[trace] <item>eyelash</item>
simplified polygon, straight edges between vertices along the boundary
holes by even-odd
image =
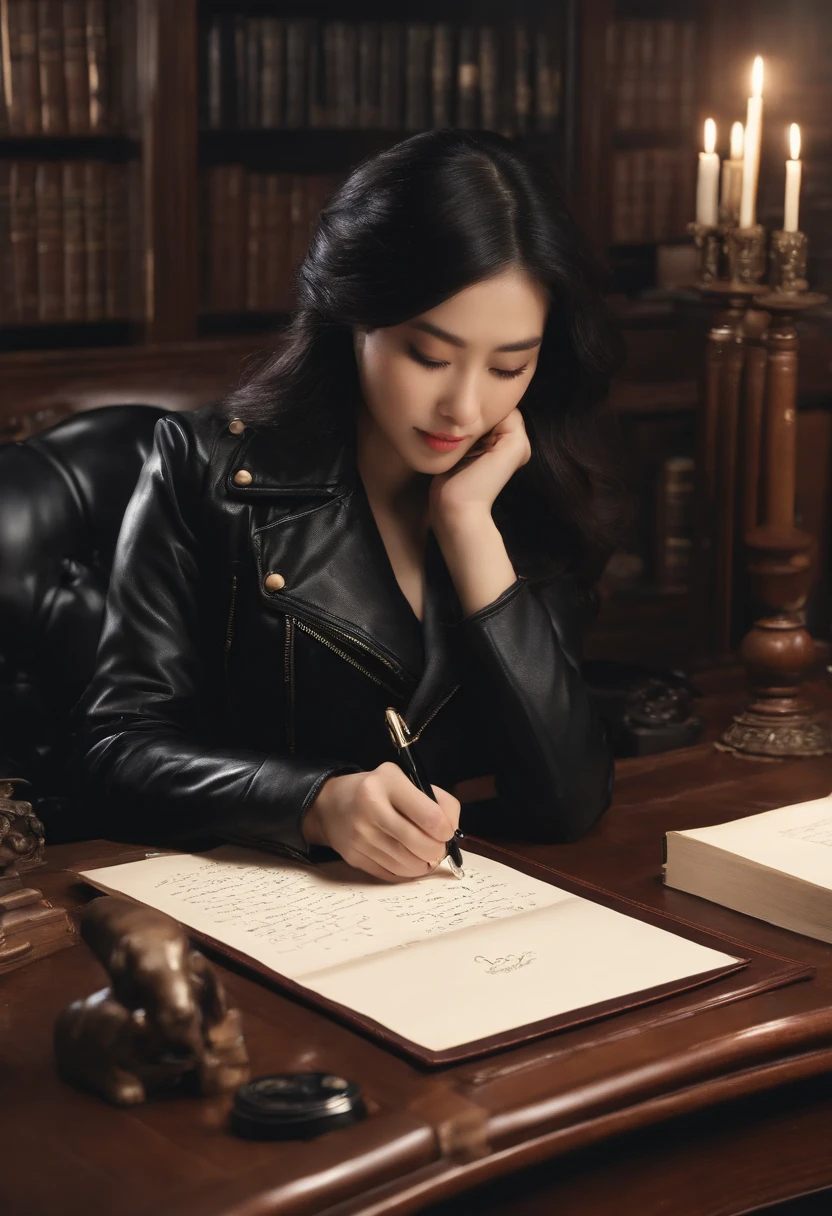
[[[418,363],[422,366],[432,369],[438,369],[448,366],[446,362],[428,360],[418,351],[413,347],[409,347],[409,355]],[[528,365],[524,365],[521,368],[509,371],[507,370],[494,368],[490,369],[501,379],[514,379],[523,373],[526,369]]]

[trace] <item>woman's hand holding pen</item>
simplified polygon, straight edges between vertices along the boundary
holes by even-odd
[[[438,804],[415,787],[397,764],[388,761],[372,771],[331,777],[326,781],[303,820],[302,831],[309,844],[329,845],[349,864],[387,882],[420,877],[437,867],[445,858],[447,841],[453,836],[459,822],[460,804],[454,796],[438,787],[432,785]]]

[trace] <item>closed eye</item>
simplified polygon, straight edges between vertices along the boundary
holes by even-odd
[[[413,346],[408,346],[408,353],[413,360],[422,366],[432,369],[438,369],[450,366],[448,362],[429,360],[423,355]],[[522,374],[527,369],[528,363],[519,368],[510,370],[495,368],[490,369],[497,377],[505,379],[512,379]]]

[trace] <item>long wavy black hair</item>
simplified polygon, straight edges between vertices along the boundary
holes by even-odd
[[[604,301],[605,271],[566,207],[552,176],[508,139],[486,130],[441,129],[419,133],[363,161],[350,173],[319,216],[295,283],[297,303],[276,347],[220,406],[224,416],[282,429],[288,442],[302,449],[325,441],[352,442],[360,390],[351,329],[394,326],[424,313],[465,288],[509,268],[519,268],[547,289],[551,303],[536,371],[520,403],[533,454],[500,495],[494,512],[519,573],[534,579],[562,570],[593,577],[614,542],[621,500],[617,479],[611,476],[598,413],[622,354],[621,340]]]

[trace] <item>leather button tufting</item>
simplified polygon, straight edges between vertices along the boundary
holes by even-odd
[[[236,485],[241,486],[248,486],[253,481],[252,475],[247,469],[240,469],[235,474],[233,479]]]
[[[276,572],[271,572],[265,577],[264,584],[268,591],[280,591],[285,585],[285,580],[283,576]]]

